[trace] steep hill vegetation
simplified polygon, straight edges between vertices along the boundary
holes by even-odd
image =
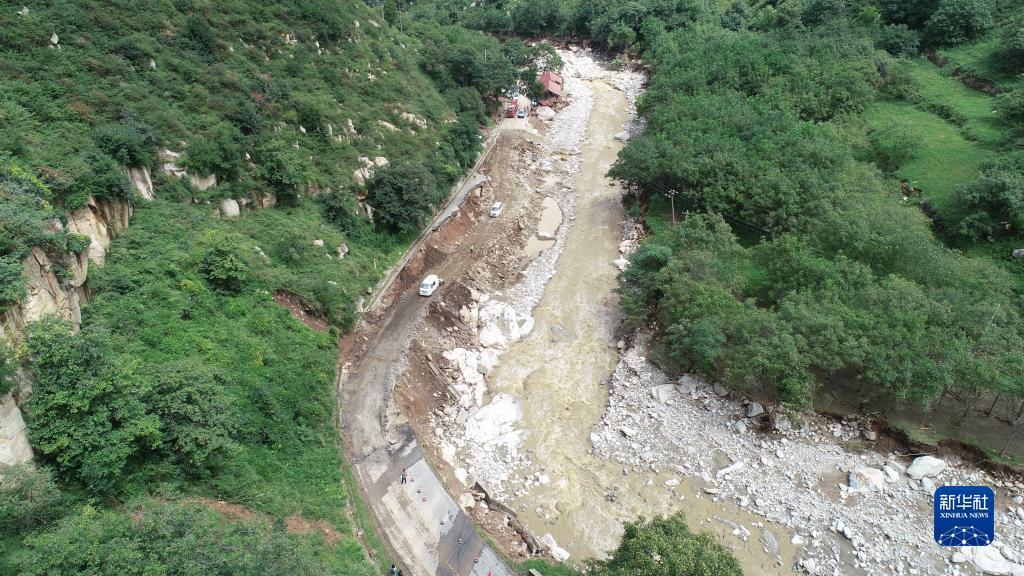
[[[94,198],[134,202],[135,215],[107,252],[105,268],[91,267],[81,328],[53,319],[31,324],[11,351],[0,345],[0,391],[15,386],[12,370],[18,364],[33,377],[32,395],[22,407],[38,467],[0,471],[0,573],[370,574],[377,570],[353,535],[334,419],[335,338],[356,321],[359,303],[478,154],[481,127],[500,94],[550,48],[504,51],[497,40],[462,27],[429,23],[392,25],[394,14],[348,0],[265,2],[239,1],[74,2],[58,0],[0,13],[0,312],[13,310],[26,300],[24,258],[35,248],[50,256],[58,282],[67,279],[61,261],[88,248],[90,239],[67,231],[67,214]],[[152,173],[154,201],[141,200],[128,170]],[[225,199],[256,208],[234,219]]]

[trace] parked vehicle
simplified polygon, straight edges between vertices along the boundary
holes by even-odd
[[[506,110],[506,118],[513,118],[515,117],[519,107],[519,103],[517,98],[510,99],[510,101]]]
[[[527,110],[524,106],[524,108],[519,108],[518,112],[517,113],[517,118],[523,118],[527,115]]]
[[[501,214],[503,207],[503,202],[495,202],[492,206],[489,213],[490,217],[497,218]]]
[[[431,274],[426,277],[422,282],[419,289],[419,295],[424,296],[431,296],[438,288],[441,282],[439,278],[435,275]]]

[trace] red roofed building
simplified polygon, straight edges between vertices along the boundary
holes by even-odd
[[[554,72],[546,71],[539,76],[538,81],[544,88],[547,93],[552,96],[551,100],[556,99],[560,96],[562,92],[563,78]]]

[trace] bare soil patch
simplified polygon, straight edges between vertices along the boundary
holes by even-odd
[[[284,290],[280,290],[274,293],[273,298],[278,305],[288,310],[291,315],[311,329],[322,332],[328,331],[330,326],[324,319],[319,316],[315,306],[299,296],[289,291]]]

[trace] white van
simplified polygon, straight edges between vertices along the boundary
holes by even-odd
[[[497,218],[501,214],[503,207],[503,202],[495,202],[492,206],[489,213],[490,217]]]
[[[437,276],[432,274],[427,276],[422,282],[419,289],[419,295],[424,296],[431,296],[440,285],[440,280]]]

